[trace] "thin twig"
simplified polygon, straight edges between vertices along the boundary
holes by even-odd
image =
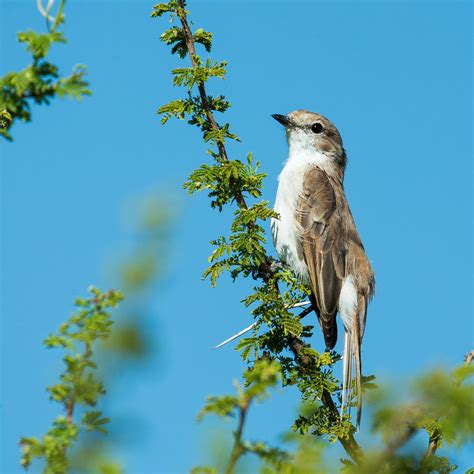
[[[419,430],[415,426],[409,425],[403,433],[399,436],[393,439],[388,443],[387,448],[383,454],[382,459],[384,462],[392,458],[396,452],[410,440],[415,434]]]
[[[238,461],[243,454],[245,454],[246,450],[242,442],[242,438],[243,430],[247,414],[251,402],[250,398],[246,403],[241,406],[239,410],[239,421],[237,429],[234,433],[234,443],[229,461],[227,466],[225,470],[225,474],[231,474],[234,472],[235,466]]]
[[[52,22],[51,23],[55,21],[55,18],[53,16],[49,15],[49,11],[50,12],[54,2],[54,0],[49,0],[46,9],[43,5],[42,0],[37,0],[37,7],[40,13],[46,20],[49,29],[49,22]]]
[[[439,446],[439,437],[430,436],[428,446],[424,456],[424,460],[428,459],[430,457],[435,454],[437,449]]]
[[[74,411],[75,400],[73,396],[72,396],[68,399],[66,407],[66,418],[69,423],[72,423],[73,419],[73,415]]]

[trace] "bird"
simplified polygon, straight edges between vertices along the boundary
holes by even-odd
[[[271,230],[274,244],[280,259],[299,279],[311,288],[310,299],[323,333],[326,352],[335,348],[338,335],[336,315],[341,317],[344,329],[343,362],[343,378],[341,408],[342,415],[348,402],[350,393],[357,393],[357,410],[356,425],[359,429],[362,410],[362,370],[361,349],[366,323],[368,305],[375,292],[375,276],[355,224],[344,190],[344,180],[347,158],[340,133],[333,123],[322,115],[305,110],[297,110],[285,115],[273,113],[272,117],[285,127],[288,146],[288,157],[279,176],[274,209],[278,216],[271,219]]]

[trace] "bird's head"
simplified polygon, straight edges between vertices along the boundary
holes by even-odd
[[[337,165],[344,167],[346,159],[341,136],[338,130],[328,119],[321,115],[305,110],[297,110],[285,115],[275,114],[271,116],[285,127],[289,146],[290,148],[299,149],[305,153],[318,152],[323,154],[334,160]]]

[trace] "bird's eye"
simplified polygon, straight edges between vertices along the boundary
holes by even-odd
[[[319,134],[324,130],[322,129],[324,129],[322,124],[318,122],[315,122],[311,127],[311,129],[314,133]]]

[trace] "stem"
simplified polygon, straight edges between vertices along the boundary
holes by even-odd
[[[70,397],[66,405],[66,418],[69,423],[72,423],[73,421],[73,417],[75,401],[73,396]]]
[[[196,56],[195,41],[187,20],[187,13],[184,7],[184,0],[179,0],[179,6],[176,11],[178,17],[182,25],[185,40],[191,65],[195,69],[199,67],[196,60]],[[248,406],[244,409],[240,409],[239,428],[235,434],[235,442],[230,461],[225,472],[228,474],[232,472],[236,462],[245,450],[241,443],[240,437]],[[345,438],[338,438],[342,446],[352,459],[357,463],[361,461],[363,454],[362,449],[355,439],[352,432]],[[220,127],[215,119],[210,107],[204,83],[199,83],[198,88],[200,99],[208,121],[213,130],[219,131]],[[265,261],[260,267],[261,278],[266,282],[279,271],[272,266],[272,259],[267,256]],[[309,360],[304,361],[305,357],[300,357],[299,354],[304,346],[303,342],[298,338],[292,337],[290,343],[290,347],[299,363],[303,366],[308,364]],[[330,409],[332,422],[336,422],[339,418],[339,413],[329,392],[323,391],[322,403]],[[240,208],[247,209],[248,206],[241,190],[234,187],[233,192],[235,200]],[[221,139],[216,141],[221,160],[225,161],[229,160],[225,145]],[[280,295],[281,294],[276,281],[275,285]],[[304,310],[304,315],[308,314],[310,310]]]
[[[435,454],[438,447],[439,447],[439,443],[440,439],[439,436],[434,436],[434,435],[429,437],[429,441],[427,449],[424,456],[424,460],[428,459],[430,457]]]
[[[387,448],[382,456],[381,465],[387,461],[392,459],[397,450],[406,444],[415,434],[419,430],[415,426],[409,425],[403,434],[396,438],[391,440],[388,444]]]
[[[60,6],[59,6],[57,14],[55,18],[55,20],[51,28],[51,32],[54,32],[61,22],[63,9],[64,9],[65,3],[66,0],[61,0]]]
[[[73,423],[73,418],[76,399],[75,401],[75,390],[73,389],[65,407],[66,409],[66,418],[69,423]],[[84,345],[84,349],[83,358],[88,359],[92,356],[92,348],[90,343],[86,342]],[[82,377],[84,372],[83,368],[80,373],[80,377]]]
[[[242,435],[247,413],[251,402],[250,398],[244,405],[240,407],[239,412],[239,421],[237,429],[234,433],[234,443],[229,461],[227,466],[225,470],[225,474],[232,474],[234,470],[236,464],[242,455],[247,451],[242,443]]]

